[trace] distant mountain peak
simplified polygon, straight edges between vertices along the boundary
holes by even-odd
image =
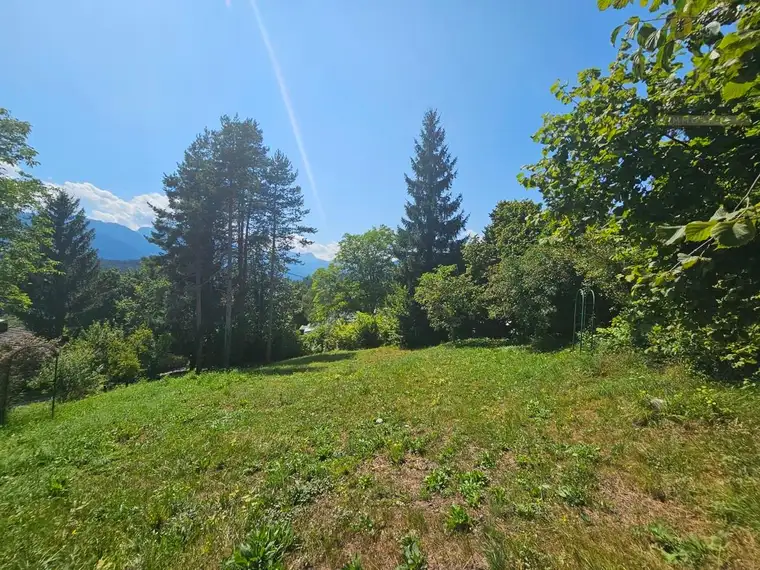
[[[138,260],[144,257],[161,254],[160,248],[148,241],[147,237],[151,235],[154,227],[146,226],[133,230],[117,223],[88,219],[90,226],[95,232],[94,246],[101,259],[116,262],[113,266],[131,266],[136,265]],[[299,253],[299,263],[291,264],[288,268],[288,276],[292,279],[302,279],[308,277],[318,269],[327,267],[329,262],[318,258],[309,252]]]

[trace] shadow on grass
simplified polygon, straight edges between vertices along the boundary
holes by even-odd
[[[497,348],[509,346],[519,346],[514,340],[508,339],[478,338],[472,338],[470,339],[464,339],[451,342],[449,345],[455,348]]]
[[[253,371],[258,374],[269,375],[289,375],[308,372],[319,372],[325,367],[321,366],[309,366],[316,363],[328,363],[356,359],[356,352],[340,352],[338,353],[323,353],[299,357],[276,363],[256,368]]]

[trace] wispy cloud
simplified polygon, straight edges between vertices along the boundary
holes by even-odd
[[[318,192],[316,183],[306,151],[300,129],[294,110],[283,74],[265,26],[256,0],[250,0],[250,4],[253,10],[257,24],[278,84],[282,99],[287,112],[293,133],[312,192],[317,211],[322,221],[326,221],[325,215]]]

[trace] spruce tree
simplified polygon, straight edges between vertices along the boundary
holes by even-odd
[[[455,169],[457,160],[451,157],[445,139],[445,130],[440,124],[440,118],[436,110],[428,110],[425,114],[419,139],[415,140],[415,156],[411,159],[412,176],[404,175],[410,197],[405,206],[406,215],[402,220],[398,232],[396,251],[403,277],[411,293],[414,289],[420,276],[440,265],[462,265],[461,249],[465,239],[458,237],[463,233],[467,218],[461,210],[462,195],[451,195],[451,188],[457,173]]]
[[[460,238],[468,218],[461,210],[462,195],[451,195],[451,188],[457,173],[455,168],[457,159],[451,157],[445,139],[445,130],[440,124],[440,118],[436,110],[428,110],[425,114],[420,136],[415,142],[415,156],[411,159],[412,175],[405,175],[409,198],[405,206],[406,215],[398,228],[395,253],[398,260],[401,277],[407,289],[407,311],[400,318],[402,341],[406,346],[418,346],[436,342],[441,337],[430,328],[426,314],[413,298],[420,276],[442,265],[455,265],[462,268],[462,248],[465,238]]]
[[[36,333],[51,338],[60,337],[66,329],[74,331],[88,324],[90,319],[88,314],[98,301],[95,291],[99,273],[99,263],[96,250],[92,246],[94,232],[89,225],[79,201],[64,191],[56,191],[46,199],[44,206],[32,219],[32,225],[47,229],[51,240],[41,246],[41,253],[55,264],[55,273],[42,275],[32,274],[24,288],[31,302],[31,307],[20,315],[26,326]]]

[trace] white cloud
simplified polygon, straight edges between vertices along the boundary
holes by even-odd
[[[168,201],[163,193],[152,193],[135,196],[129,200],[122,199],[111,192],[97,187],[89,182],[67,182],[60,184],[49,184],[54,187],[59,188],[78,198],[90,218],[101,221],[121,224],[135,230],[141,227],[152,225],[154,213],[149,204],[159,207],[167,207]]]
[[[168,206],[168,201],[165,195],[161,193],[152,193],[139,195],[127,200],[119,197],[107,190],[102,189],[88,182],[67,182],[60,184],[50,182],[46,183],[49,187],[61,189],[78,198],[87,215],[92,219],[120,224],[135,230],[141,227],[152,225],[155,216],[149,204],[164,208]],[[296,245],[295,251],[302,253],[312,253],[315,257],[327,261],[333,261],[339,249],[339,245],[336,241],[329,243],[313,243],[306,246]],[[15,178],[20,176],[21,168],[0,162],[0,176]]]
[[[337,242],[333,242],[325,244],[315,242],[306,246],[302,246],[296,243],[295,251],[299,253],[310,253],[320,259],[327,261],[332,261],[338,253],[339,245]]]

